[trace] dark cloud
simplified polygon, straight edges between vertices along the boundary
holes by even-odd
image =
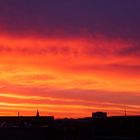
[[[126,48],[123,48],[116,53],[123,56],[130,55],[128,56],[133,56],[137,57],[135,56],[140,57],[140,44],[139,44],[135,46],[130,46]]]
[[[30,56],[31,55],[52,55],[59,56],[57,55],[66,56],[71,56],[75,57],[76,56],[92,58],[98,57],[101,58],[112,58],[112,56],[120,58],[124,57],[128,58],[128,57],[140,59],[140,43],[135,41],[131,41],[119,40],[116,39],[112,40],[107,40],[104,38],[99,38],[101,39],[95,38],[90,39],[92,40],[83,40],[83,45],[78,39],[77,42],[74,44],[69,44],[69,40],[65,39],[64,41],[60,40],[57,43],[53,44],[55,41],[55,39],[50,42],[50,44],[48,44],[43,41],[41,42],[44,44],[39,44],[37,39],[31,41],[29,45],[24,45],[25,42],[27,42],[27,39],[23,40],[23,45],[20,41],[15,43],[17,43],[17,45],[13,47],[9,44],[6,44],[6,42],[4,42],[5,44],[0,45],[0,53],[6,54],[4,53],[17,54],[21,54]]]
[[[78,55],[78,53],[81,53],[75,48],[76,49],[72,48],[70,47],[72,46],[60,46],[62,45],[58,46],[60,45],[53,46],[55,45],[50,46],[52,45],[48,46],[48,45],[41,46],[43,47],[34,46],[35,48],[27,46],[20,46],[20,45],[16,47],[13,48],[9,46],[4,46],[0,45],[0,53],[2,54],[6,53],[10,54],[8,53],[13,54],[11,53],[15,54],[13,53],[17,54],[21,54],[29,56],[32,55],[50,55],[48,54],[57,55]]]
[[[48,1],[42,0],[11,0],[13,1],[7,0],[0,0],[0,19],[1,29],[4,32],[13,34],[18,35],[31,35],[33,34],[46,36],[55,35],[57,34],[75,36],[86,32],[92,34],[101,33],[106,36],[111,37],[118,36],[116,37],[135,38],[139,38],[140,30],[139,26],[140,22],[140,1],[138,0],[97,0],[73,0],[69,1],[61,0],[46,0]]]

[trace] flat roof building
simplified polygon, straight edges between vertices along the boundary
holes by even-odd
[[[92,117],[95,118],[106,118],[107,117],[107,113],[105,112],[94,112],[93,114],[92,112]]]

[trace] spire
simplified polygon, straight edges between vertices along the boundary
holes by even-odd
[[[125,116],[127,116],[126,105],[125,107]]]
[[[124,105],[124,116],[127,116],[127,112],[126,105]]]
[[[41,116],[39,115],[39,111],[37,109],[36,116],[37,117]]]

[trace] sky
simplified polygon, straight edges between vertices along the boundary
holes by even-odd
[[[108,112],[109,116],[116,115],[124,115],[126,110],[128,115],[140,115],[140,28],[140,0],[66,0],[11,0],[0,0],[0,115],[17,115],[19,111],[21,116],[30,115],[35,115],[37,108],[42,116],[52,115],[56,118],[75,118],[91,116],[91,112],[102,111]]]

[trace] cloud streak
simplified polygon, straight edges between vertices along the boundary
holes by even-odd
[[[1,110],[0,114],[6,114],[11,109],[10,114],[15,114],[17,110],[22,110],[27,115],[33,114],[34,108],[32,107],[40,108],[45,115],[47,112],[58,117],[82,117],[91,114],[92,111],[104,111],[108,110],[111,115],[120,115],[120,109],[122,109],[125,103],[129,109],[130,114],[139,113],[140,85],[140,43],[139,39],[140,31],[140,20],[139,16],[140,10],[140,0],[120,0],[122,1],[102,0],[73,0],[69,1],[61,0],[52,0],[42,1],[34,0],[26,1],[28,0],[21,1],[17,0],[9,1],[1,0],[0,3],[0,61],[0,98]],[[17,105],[20,107],[16,109]],[[56,111],[59,107],[61,109]]]

